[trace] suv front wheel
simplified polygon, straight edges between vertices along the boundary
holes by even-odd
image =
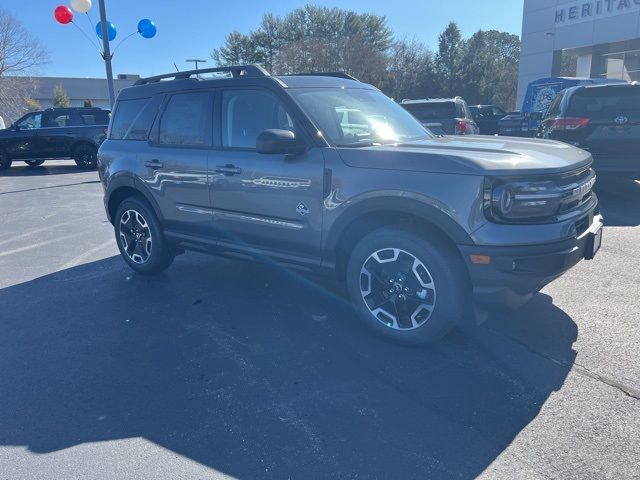
[[[434,342],[448,333],[461,320],[465,310],[465,288],[468,284],[460,260],[452,249],[442,242],[434,241],[398,227],[387,227],[373,232],[362,239],[354,249],[347,267],[347,287],[352,302],[363,318],[370,326],[387,338],[404,343],[422,344]]]
[[[167,244],[160,228],[160,223],[155,214],[145,201],[135,197],[131,197],[124,200],[118,207],[114,220],[114,227],[116,239],[121,255],[131,268],[142,275],[151,275],[159,273],[169,267],[173,261],[175,254],[174,250]]]

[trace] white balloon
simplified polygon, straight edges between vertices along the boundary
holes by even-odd
[[[71,7],[77,12],[81,13],[85,13],[89,11],[91,9],[92,5],[92,0],[71,0]]]

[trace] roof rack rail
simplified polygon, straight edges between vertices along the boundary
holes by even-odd
[[[253,65],[246,65],[219,67],[185,71],[181,71],[139,79],[133,85],[141,85],[158,82],[164,79],[172,78],[175,80],[188,79],[195,75],[195,76],[206,73],[230,73],[233,78],[248,77],[257,77],[270,76],[269,72],[260,66],[251,64]]]
[[[333,77],[351,80],[360,82],[358,79],[346,73],[342,72],[311,72],[309,73],[301,73],[286,75],[289,76],[322,76]]]

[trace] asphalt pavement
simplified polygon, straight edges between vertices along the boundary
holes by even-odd
[[[633,180],[600,179],[597,188],[606,222],[601,252],[594,261],[585,261],[538,294],[527,306],[510,314],[493,314],[481,327],[457,331],[440,344],[426,349],[392,345],[370,334],[350,313],[341,287],[325,279],[291,273],[279,268],[188,253],[180,256],[166,273],[149,279],[134,274],[118,256],[111,225],[105,219],[97,173],[78,170],[73,162],[55,161],[33,169],[17,165],[0,174],[0,479],[208,479],[212,478],[341,479],[640,479],[640,183]]]

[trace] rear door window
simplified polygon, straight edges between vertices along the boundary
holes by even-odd
[[[628,120],[640,120],[640,87],[634,86],[627,87],[597,88],[586,88],[575,93],[570,102],[569,111],[570,116],[589,118],[593,120],[602,120],[613,121],[619,117],[627,117]]]
[[[207,118],[211,113],[209,101],[210,96],[209,92],[191,92],[172,95],[165,108],[160,121],[159,134],[159,143],[166,145],[191,146],[203,146],[209,143],[207,132]]]
[[[70,114],[66,113],[63,114],[59,113],[44,113],[42,119],[42,128],[57,128],[66,127],[71,125],[71,118]]]
[[[458,115],[455,102],[434,102],[432,103],[410,104],[403,104],[402,106],[419,120],[422,121],[426,121],[436,119],[454,118]]]

